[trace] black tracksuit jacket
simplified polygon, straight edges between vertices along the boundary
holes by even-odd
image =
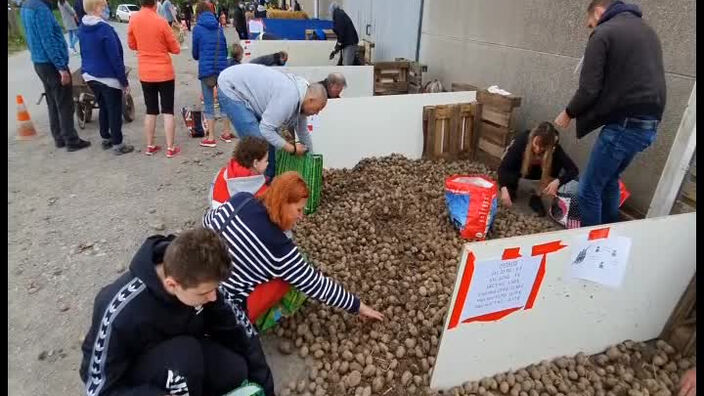
[[[148,238],[135,255],[128,271],[115,281],[101,290],[95,299],[91,328],[82,345],[83,358],[80,369],[80,376],[85,385],[85,395],[137,395],[164,396],[165,390],[148,385],[134,386],[125,380],[129,369],[140,354],[154,346],[173,337],[186,335],[196,338],[208,338],[234,351],[246,359],[249,371],[249,379],[261,385],[269,396],[274,394],[273,378],[264,356],[256,331],[242,310],[235,305],[225,301],[219,291],[217,300],[202,306],[201,310],[183,304],[174,296],[166,292],[155,270],[155,265],[161,263],[166,247],[175,236],[154,235]]]

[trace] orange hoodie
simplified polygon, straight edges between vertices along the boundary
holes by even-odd
[[[144,82],[162,82],[176,79],[170,54],[180,54],[180,47],[167,21],[156,13],[155,7],[142,6],[141,10],[131,16],[128,27],[127,38],[129,48],[137,51],[139,79]]]

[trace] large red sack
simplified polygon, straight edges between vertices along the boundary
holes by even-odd
[[[484,175],[452,175],[445,180],[445,195],[449,216],[455,227],[459,229],[462,237],[468,240],[484,240],[492,225],[497,211],[498,201],[498,187],[495,181]]]
[[[248,297],[246,303],[250,321],[253,323],[263,314],[278,303],[288,292],[291,287],[289,283],[277,278],[259,285],[255,287]]]

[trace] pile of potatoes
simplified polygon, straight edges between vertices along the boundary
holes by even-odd
[[[449,220],[444,199],[444,179],[453,174],[484,174],[496,180],[496,174],[481,164],[467,161],[455,162],[412,160],[396,155],[366,159],[352,169],[325,171],[321,203],[316,213],[307,217],[294,229],[296,243],[316,266],[384,315],[384,322],[368,321],[316,302],[309,302],[299,313],[282,321],[274,330],[281,339],[278,349],[283,353],[294,353],[313,362],[306,377],[280,391],[284,395],[386,395],[429,394],[428,387],[464,241]],[[623,382],[618,376],[626,367],[615,363],[593,366],[567,359],[562,366],[540,365],[528,370],[455,389],[453,394],[502,394],[529,395],[559,391],[566,394],[591,377],[603,371],[603,390],[612,389]],[[490,238],[508,237],[558,229],[549,219],[521,214],[499,207]],[[642,389],[650,389],[643,382]]]

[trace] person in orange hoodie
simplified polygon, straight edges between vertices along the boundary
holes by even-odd
[[[226,166],[220,169],[211,184],[209,195],[211,208],[215,209],[228,200],[235,194],[241,192],[249,192],[259,198],[266,190],[268,181],[264,175],[268,162],[268,142],[262,138],[249,136],[240,140],[235,147],[232,157]]]
[[[127,36],[129,49],[137,51],[139,77],[142,87],[147,113],[144,125],[147,144],[146,155],[153,155],[162,148],[154,144],[154,138],[157,116],[160,112],[159,103],[161,101],[161,112],[164,116],[164,122],[167,148],[166,157],[171,158],[180,152],[180,148],[175,146],[174,93],[175,87],[175,73],[170,54],[180,54],[180,47],[167,21],[159,16],[156,11],[156,0],[141,0],[141,10],[132,15],[129,22]]]

